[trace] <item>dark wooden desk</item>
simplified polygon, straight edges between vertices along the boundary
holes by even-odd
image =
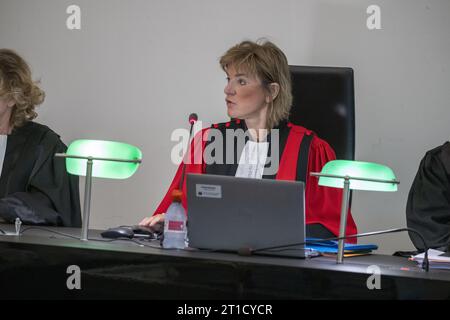
[[[346,259],[343,265],[337,265],[332,258],[320,257],[307,260],[256,256],[245,257],[234,254],[157,249],[157,243],[146,242],[154,248],[140,246],[134,242],[120,241],[109,242],[91,241],[84,242],[57,235],[41,230],[29,230],[20,236],[0,236],[0,298],[51,298],[64,299],[95,298],[186,299],[450,299],[450,271],[431,270],[427,273],[405,258],[382,255],[373,255]],[[66,285],[69,265],[78,265],[81,270],[81,290],[69,290]],[[377,265],[381,271],[381,290],[368,290],[367,279],[373,274],[367,273],[367,267]],[[63,233],[79,236],[81,230],[66,228],[48,228]],[[92,230],[89,238],[100,239],[100,231]],[[0,229],[13,232],[13,225],[0,225]]]

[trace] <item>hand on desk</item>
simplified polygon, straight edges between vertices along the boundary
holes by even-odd
[[[152,228],[156,230],[160,230],[162,231],[164,227],[164,221],[165,213],[161,213],[163,214],[159,214],[146,218],[144,218],[139,224],[140,226],[144,226]]]

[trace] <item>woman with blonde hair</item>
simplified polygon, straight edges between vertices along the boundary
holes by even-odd
[[[286,56],[276,45],[268,41],[257,42],[245,41],[230,48],[220,59],[220,64],[227,76],[227,83],[224,89],[227,113],[231,121],[214,125],[210,128],[204,130],[194,138],[195,144],[191,144],[189,154],[191,159],[202,159],[199,163],[186,162],[187,156],[181,164],[166,195],[152,216],[141,221],[140,225],[158,228],[164,222],[164,215],[170,204],[172,191],[181,184],[183,164],[187,173],[202,173],[261,179],[297,180],[305,182],[307,236],[323,238],[332,237],[339,234],[341,189],[320,187],[316,178],[310,177],[309,172],[320,172],[325,163],[335,159],[335,154],[330,145],[306,128],[288,122],[292,100],[290,72]],[[209,137],[220,134],[223,142],[223,159],[211,162],[212,157],[208,152],[210,144],[215,142]],[[241,149],[235,146],[230,150],[230,138],[235,139],[234,135],[227,134],[228,130],[246,132],[245,145]],[[346,234],[355,234],[357,230],[350,213],[348,220]],[[182,204],[186,208],[186,182],[183,180],[183,195]],[[271,171],[267,164],[268,159],[276,163],[276,172]],[[234,157],[233,161],[226,161],[226,153],[232,150]]]
[[[0,49],[0,196],[0,219],[12,222],[19,217],[24,224],[48,225],[77,227],[81,226],[81,219],[79,197],[78,177],[69,175],[66,171],[64,160],[54,158],[54,154],[58,152],[65,152],[66,147],[57,134],[47,127],[33,121],[37,116],[35,108],[44,101],[45,94],[32,79],[30,68],[24,59],[11,49]]]

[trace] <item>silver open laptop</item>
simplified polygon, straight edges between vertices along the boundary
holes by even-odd
[[[188,230],[189,246],[195,248],[237,252],[241,250],[265,248],[290,244],[301,243],[305,242],[304,193],[304,186],[302,182],[241,178],[226,176],[199,174],[187,174]],[[308,255],[303,245],[293,247],[263,251],[258,253],[280,256],[286,256],[303,258]]]

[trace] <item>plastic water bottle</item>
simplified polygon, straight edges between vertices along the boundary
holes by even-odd
[[[182,194],[180,190],[175,190],[172,194],[172,202],[167,211],[165,215],[164,222],[164,233],[163,248],[170,248],[183,249],[186,245],[185,241],[187,240],[186,212],[184,208],[181,203]]]

